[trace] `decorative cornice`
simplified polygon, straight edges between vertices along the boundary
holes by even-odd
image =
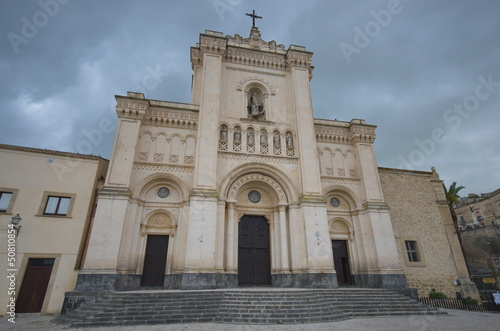
[[[375,134],[375,128],[365,127],[355,125],[351,127],[350,126],[349,131],[353,141],[356,143],[357,142],[362,142],[373,143],[375,140],[376,135]]]
[[[250,69],[252,68],[233,66],[229,66],[229,64],[226,68],[227,70],[231,70],[241,72],[246,72],[248,73],[261,75],[270,76],[280,77],[281,78],[286,77],[286,73],[278,72],[272,72],[260,70],[258,68]]]
[[[348,123],[346,122],[341,122],[315,119],[314,123],[315,127],[317,142],[329,142],[347,144],[351,144],[359,142],[363,142],[374,143],[376,136],[375,132],[376,126],[365,124],[363,120],[359,120],[355,119]]]
[[[116,108],[116,113],[118,118],[122,118],[138,120],[142,120],[145,117],[147,105],[143,103],[138,103],[122,101],[117,103]]]
[[[238,48],[233,47],[229,47],[227,51],[224,55],[224,61],[230,63],[250,65],[272,69],[281,70],[286,70],[287,66],[285,56],[281,55],[276,55],[264,52]]]
[[[206,31],[206,34],[200,34],[199,47],[201,54],[205,53],[224,54],[226,50],[227,46],[227,40],[223,37],[221,33],[211,33],[208,31]]]
[[[261,39],[261,35],[257,27],[252,27],[249,38],[243,38],[239,35],[223,37],[222,32],[211,31],[207,30],[204,34],[200,34],[200,40],[196,47],[191,47],[191,61],[193,66],[202,65],[203,59],[203,54],[208,52],[223,55],[223,61],[226,62],[286,71],[293,67],[302,67],[309,70],[310,75],[312,75],[313,66],[311,64],[312,52],[308,52],[305,47],[292,45],[286,50],[284,45],[277,45],[275,41],[267,42]]]
[[[190,173],[194,173],[194,166],[190,165],[168,166],[157,165],[146,163],[137,163],[133,166],[134,170],[143,170],[159,172],[175,172]]]
[[[304,194],[300,196],[299,201],[299,202],[301,205],[306,204],[313,204],[317,205],[318,204],[322,205],[326,205],[326,201],[324,197],[320,195],[308,195]]]
[[[189,112],[167,110],[155,108],[151,109],[148,109],[143,122],[150,125],[180,128],[196,130],[198,121],[198,114]]]
[[[275,40],[268,42],[262,40],[260,32],[257,27],[252,27],[248,38],[243,38],[239,35],[235,33],[234,37],[228,35],[225,37],[228,41],[228,45],[235,46],[241,48],[258,49],[263,51],[281,54],[285,54],[285,46],[282,44],[277,44]]]
[[[388,205],[384,202],[365,202],[363,205],[363,209],[370,210],[388,210],[390,209]]]
[[[329,184],[346,185],[357,186],[361,185],[361,180],[359,179],[345,179],[326,177],[321,177],[321,182],[324,183]]]
[[[352,144],[352,139],[349,135],[349,132],[347,128],[341,128],[343,127],[336,128],[328,127],[321,125],[315,125],[316,136],[317,142],[330,142],[346,144]]]
[[[248,162],[276,163],[287,164],[298,164],[298,158],[296,157],[279,156],[265,155],[247,155],[239,153],[235,153],[229,152],[219,151],[218,157],[222,159],[236,160]]]
[[[218,195],[217,190],[209,189],[200,189],[195,188],[191,191],[190,195],[196,197],[209,198],[213,199],[217,199]]]
[[[286,59],[287,67],[291,68],[292,67],[301,67],[309,69],[312,73],[313,68],[312,63],[312,57],[313,53],[305,50],[305,47],[291,45],[286,54]]]
[[[129,198],[131,196],[131,192],[129,188],[124,188],[112,187],[104,186],[98,193],[99,196],[102,197],[114,198],[115,197]]]

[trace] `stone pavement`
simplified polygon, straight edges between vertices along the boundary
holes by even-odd
[[[17,315],[15,324],[8,322],[7,317],[0,317],[0,330],[46,331],[59,330],[106,331],[133,331],[154,330],[204,331],[208,330],[221,331],[249,331],[258,330],[287,331],[312,330],[364,331],[371,330],[398,331],[402,330],[407,331],[419,330],[423,331],[462,330],[472,330],[476,331],[500,329],[500,314],[474,312],[444,309],[449,315],[370,318],[359,318],[329,323],[294,325],[260,325],[256,326],[250,325],[220,324],[175,324],[143,326],[80,328],[71,329],[63,325],[58,325],[51,322],[55,315],[26,314]]]

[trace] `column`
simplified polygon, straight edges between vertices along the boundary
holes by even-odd
[[[279,212],[280,234],[281,250],[280,248],[281,254],[281,266],[283,272],[289,272],[290,268],[289,264],[288,249],[288,238],[287,223],[288,223],[286,215],[286,205],[279,205]]]
[[[278,211],[274,211],[273,215],[273,219],[274,231],[273,230],[274,243],[272,253],[273,251],[273,260],[275,261],[274,266],[274,271],[277,273],[281,273],[283,268],[282,267],[282,263],[281,248],[282,250],[281,242],[282,238],[281,237],[281,230],[280,232],[281,226],[281,220],[279,216],[279,212]]]
[[[227,202],[228,212],[227,229],[226,252],[226,273],[236,273],[235,256],[235,241],[235,232],[236,234],[235,227],[237,222],[235,219],[235,206],[234,202]]]

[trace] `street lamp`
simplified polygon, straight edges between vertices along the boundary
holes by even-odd
[[[17,237],[20,231],[21,227],[19,224],[22,219],[21,218],[19,214],[12,216],[11,221],[11,225],[12,223],[13,227],[16,231],[16,237]]]

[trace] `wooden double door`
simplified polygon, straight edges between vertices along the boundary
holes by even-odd
[[[169,238],[167,235],[148,235],[147,239],[145,256],[142,276],[141,281],[141,286],[163,286],[164,282],[166,266],[167,253]]]
[[[238,231],[238,284],[244,286],[267,285],[271,285],[270,243],[269,226],[266,218],[262,216],[244,215],[239,223]]]

